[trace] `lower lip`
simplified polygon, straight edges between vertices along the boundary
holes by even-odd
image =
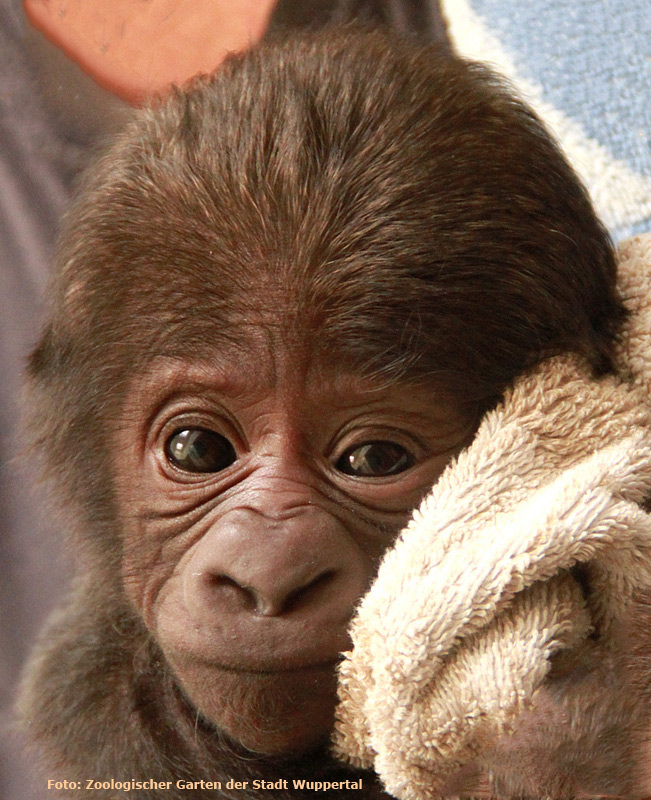
[[[235,665],[229,665],[218,663],[209,664],[212,668],[225,672],[249,675],[266,676],[297,675],[313,672],[329,671],[333,671],[340,662],[341,658],[337,658],[323,662],[287,667],[282,666],[253,668],[249,665],[242,667]]]

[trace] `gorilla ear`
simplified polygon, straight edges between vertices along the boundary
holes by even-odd
[[[47,382],[60,379],[65,372],[66,365],[69,361],[72,349],[67,334],[62,336],[60,328],[55,321],[47,324],[43,330],[40,340],[30,355],[27,362],[27,376],[32,380],[40,382]]]
[[[54,325],[49,322],[44,329],[37,345],[30,355],[27,365],[28,376],[33,379],[40,379],[50,374],[52,375],[58,373],[58,365],[57,348],[55,340]]]

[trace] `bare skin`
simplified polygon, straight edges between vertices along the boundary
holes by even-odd
[[[368,587],[382,553],[449,462],[472,437],[475,421],[472,414],[454,406],[431,386],[386,385],[311,362],[306,356],[298,366],[291,353],[269,350],[262,337],[253,337],[244,365],[239,354],[219,353],[212,364],[161,363],[138,381],[127,402],[113,459],[124,542],[124,576],[128,596],[161,646],[189,699],[204,717],[251,750],[272,755],[303,750],[325,740],[331,731],[335,699],[333,675],[340,653],[350,645],[346,628],[356,603]],[[191,457],[174,458],[184,448],[185,431],[197,431],[198,445],[214,446],[216,455],[194,472]]]

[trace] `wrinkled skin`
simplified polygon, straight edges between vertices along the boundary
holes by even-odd
[[[227,352],[219,352],[211,364],[162,363],[138,380],[127,402],[113,461],[124,542],[124,571],[127,594],[166,656],[187,696],[203,717],[251,750],[272,755],[300,751],[326,740],[331,729],[335,699],[333,674],[340,653],[350,647],[346,630],[352,611],[373,577],[379,558],[425,492],[473,433],[475,417],[441,396],[434,387],[385,386],[311,362],[310,357],[269,347],[262,330],[251,341],[245,363]],[[176,431],[196,428],[215,432],[232,444],[220,470],[191,473],[170,458],[165,446]],[[400,446],[375,445],[376,453],[387,448],[388,463],[410,457],[396,474],[361,476],[341,472],[342,456],[368,442],[390,442]]]

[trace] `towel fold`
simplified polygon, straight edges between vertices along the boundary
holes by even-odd
[[[575,666],[583,653],[599,649],[601,661],[617,648],[617,635],[639,591],[651,587],[651,518],[642,505],[651,492],[651,235],[630,240],[619,249],[619,289],[630,312],[618,351],[618,375],[596,378],[576,356],[566,355],[547,360],[523,377],[483,419],[473,442],[447,469],[384,558],[373,586],[361,603],[351,626],[353,648],[340,667],[340,701],[335,742],[336,753],[356,765],[375,768],[390,793],[403,800],[441,797],[449,778],[468,764],[478,764],[498,782],[503,757],[495,757],[500,737],[517,735],[520,716],[535,712],[538,696],[559,656]],[[582,689],[570,686],[567,697],[567,745],[576,761],[590,757],[591,742],[600,736],[598,713],[592,713],[595,696],[586,697],[582,716]],[[620,732],[624,743],[640,720],[626,710]],[[523,787],[534,770],[526,766]],[[550,733],[561,742],[564,731]],[[517,773],[517,759],[507,766]]]

